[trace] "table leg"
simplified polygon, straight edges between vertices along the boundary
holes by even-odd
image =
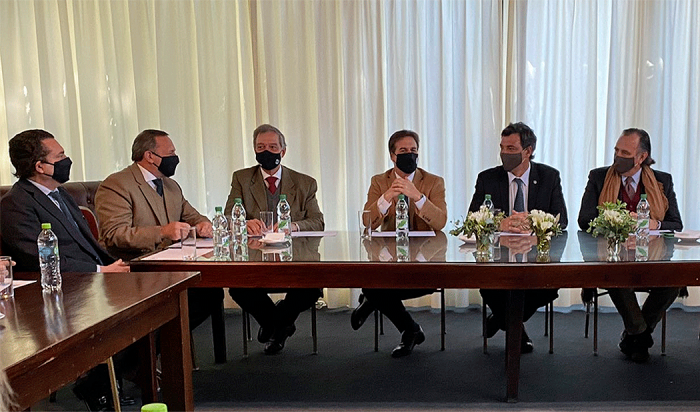
[[[152,332],[137,341],[138,350],[140,362],[139,370],[137,379],[141,388],[142,400],[143,404],[158,402],[156,370],[156,361],[157,357],[156,350],[156,333]]]
[[[179,294],[179,315],[161,327],[161,344],[162,388],[163,399],[170,411],[189,411],[194,410],[193,393],[191,352],[189,330],[187,294],[186,290]]]
[[[507,387],[506,402],[518,402],[518,390],[520,366],[520,354],[522,328],[524,305],[524,290],[510,290],[509,294],[508,311],[506,333],[506,365]]]

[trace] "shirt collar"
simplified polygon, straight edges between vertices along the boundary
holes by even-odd
[[[36,187],[43,193],[48,196],[53,190],[51,190],[43,185],[33,180],[29,179],[26,179],[30,182]]]
[[[642,169],[641,167],[635,174],[631,176],[633,182],[632,183],[635,187],[637,186],[640,180]],[[623,185],[628,177],[623,177]]]
[[[531,168],[531,164],[529,164],[528,167],[521,177],[519,177],[523,182],[526,188],[528,186],[529,182],[529,175]],[[509,184],[512,184],[515,178],[519,178],[510,172],[507,172],[509,181]]]
[[[265,179],[268,177],[272,176],[277,178],[277,181],[281,181],[282,167],[278,167],[280,168],[273,174],[269,174],[261,167],[260,166],[260,170],[262,174],[263,179]]]
[[[158,178],[146,169],[139,164],[137,162],[137,165],[141,171],[142,174],[146,182],[150,182]]]

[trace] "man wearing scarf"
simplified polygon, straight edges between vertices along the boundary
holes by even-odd
[[[680,231],[683,227],[670,174],[654,170],[650,166],[655,163],[651,156],[650,138],[647,132],[641,129],[631,128],[623,131],[615,146],[615,158],[612,166],[594,169],[590,172],[587,185],[582,200],[578,221],[580,228],[585,231],[589,226],[589,222],[598,215],[597,207],[605,202],[614,202],[619,199],[627,204],[627,208],[635,219],[637,205],[642,194],[646,194],[650,205],[650,229]],[[636,362],[645,362],[649,356],[648,349],[653,345],[652,332],[664,313],[678,296],[681,288],[652,288],[642,308],[639,307],[633,287],[623,289],[609,289],[609,294],[623,320],[625,327],[619,346],[622,352]]]

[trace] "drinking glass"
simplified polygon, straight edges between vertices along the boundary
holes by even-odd
[[[181,244],[183,260],[190,261],[196,260],[197,256],[196,245],[196,227],[191,227],[186,229],[181,229]]]
[[[0,256],[0,299],[9,299],[14,297],[13,282],[12,260],[10,256]]]
[[[360,233],[361,239],[367,240],[371,240],[372,236],[371,219],[371,211],[367,210],[362,210],[358,212],[358,217]]]
[[[263,237],[265,234],[274,232],[274,212],[270,211],[259,211],[259,217],[263,224],[264,225],[263,230]]]

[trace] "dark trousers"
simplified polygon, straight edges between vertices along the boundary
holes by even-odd
[[[648,329],[652,332],[660,320],[665,312],[679,295],[680,288],[670,287],[664,287],[660,288],[652,288],[648,290],[649,295],[640,309],[635,292],[635,290],[630,288],[622,289],[608,289],[610,297],[622,318],[625,326],[625,330],[630,334],[638,334],[643,332]]]
[[[418,326],[407,311],[401,300],[416,298],[430,294],[436,290],[430,289],[361,289],[367,301],[372,304],[374,308],[382,312],[395,326],[401,333],[407,330],[415,329]]]
[[[542,307],[555,300],[558,296],[558,289],[544,289],[540,290],[525,290],[524,303],[523,322],[525,322],[534,315],[538,308]],[[486,304],[488,305],[497,321],[502,323],[501,329],[505,329],[505,323],[507,316],[508,290],[499,290],[481,289],[480,293]]]
[[[322,289],[288,289],[280,290],[233,288],[229,288],[229,293],[233,300],[245,311],[251,314],[261,326],[266,327],[289,326],[293,325],[300,313],[312,307],[323,294]],[[275,305],[267,293],[286,293],[286,297]]]

